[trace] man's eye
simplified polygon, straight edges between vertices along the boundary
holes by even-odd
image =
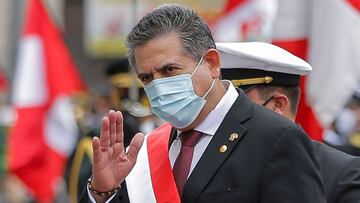
[[[139,79],[145,84],[149,83],[151,79],[151,77],[149,76],[144,76]]]
[[[166,67],[164,70],[164,72],[168,74],[169,73],[173,72],[175,69],[174,67]]]

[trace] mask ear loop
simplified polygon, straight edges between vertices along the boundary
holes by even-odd
[[[192,77],[194,73],[195,73],[200,66],[205,55],[204,53],[201,58],[202,59],[200,59],[198,64],[194,70],[191,74],[190,77]],[[209,89],[202,98],[204,99],[209,93],[212,89],[215,83],[215,80],[213,79],[211,86]]]
[[[202,98],[204,99],[209,93],[212,89],[215,83],[215,80],[213,79],[211,86],[209,89]]]
[[[193,75],[197,70],[200,66],[204,57],[205,54],[203,54],[200,60],[199,61],[199,62],[194,70],[190,75],[191,78]]]

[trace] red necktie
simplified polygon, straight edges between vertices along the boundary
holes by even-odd
[[[197,131],[192,130],[190,131],[184,132],[180,134],[181,141],[182,145],[180,153],[177,158],[174,165],[173,169],[173,173],[175,178],[175,180],[180,197],[182,196],[182,191],[186,181],[189,173],[193,155],[194,149],[194,147],[199,140],[202,134],[201,133]]]

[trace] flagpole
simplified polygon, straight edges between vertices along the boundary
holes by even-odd
[[[132,81],[131,86],[129,89],[129,98],[132,103],[138,101],[139,99],[139,93],[138,89],[137,82],[136,80],[130,80]],[[137,8],[138,4],[137,0],[133,0],[131,1],[132,13],[132,25],[135,25],[137,20]],[[133,74],[135,74],[135,71],[131,68],[130,72]]]
[[[19,38],[20,40],[22,26],[24,22],[23,21],[26,12],[25,11],[26,2],[28,2],[29,1],[17,0],[11,0],[10,2],[10,6],[11,14],[10,12],[11,17],[10,22],[11,20],[10,27],[10,34],[9,38],[10,42],[9,47],[11,47],[10,54],[10,59],[9,64],[11,68],[9,68],[8,75],[9,73],[9,78],[13,78],[14,73],[16,64],[16,58],[18,50],[17,49],[19,42]]]

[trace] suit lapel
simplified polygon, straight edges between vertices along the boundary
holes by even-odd
[[[239,96],[225,117],[217,131],[190,176],[184,187],[182,202],[196,202],[200,194],[214,175],[218,169],[231,153],[236,146],[241,141],[247,130],[241,123],[251,117],[252,113],[252,103],[246,98],[242,92],[240,92]]]
[[[172,127],[171,132],[169,139],[169,142],[168,149],[170,149],[172,142],[176,139],[177,135],[177,131],[174,127],[173,129]]]

